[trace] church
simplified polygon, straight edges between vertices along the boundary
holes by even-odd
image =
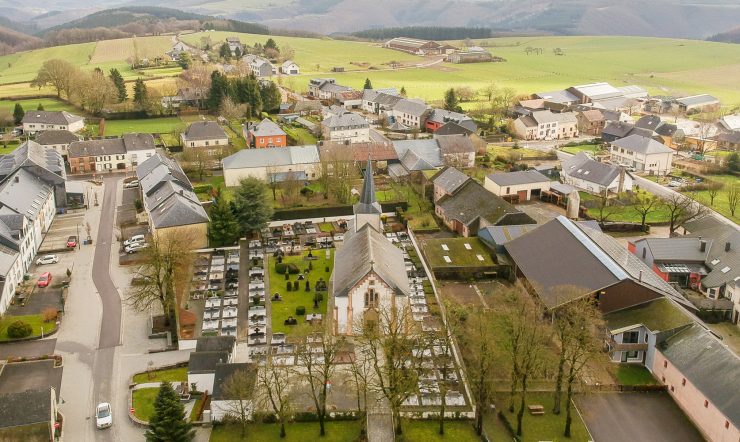
[[[383,230],[381,217],[382,211],[380,204],[376,201],[371,160],[368,160],[360,200],[353,208],[354,215],[342,246],[337,249],[334,257],[335,263],[332,277],[333,325],[333,334],[344,335],[352,335],[360,321],[378,321],[380,312],[403,308],[409,305],[410,286],[404,262],[403,252],[386,239]]]

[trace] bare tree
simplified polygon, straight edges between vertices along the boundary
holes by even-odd
[[[715,111],[713,112],[704,112],[695,116],[694,120],[697,124],[698,129],[696,138],[697,140],[697,149],[700,154],[704,155],[708,149],[708,140],[715,130],[716,123],[721,116],[721,112]]]
[[[641,227],[644,232],[646,229],[646,222],[647,216],[655,211],[660,207],[661,201],[657,196],[651,193],[643,191],[635,192],[632,198],[633,208],[641,215]]]
[[[708,183],[707,184],[707,193],[710,199],[710,206],[713,206],[716,197],[722,189],[724,187],[723,183],[717,182],[710,182]]]
[[[208,153],[205,149],[192,147],[193,148],[188,148],[184,147],[180,159],[184,165],[185,170],[197,176],[198,181],[202,181],[209,163],[210,157]]]
[[[48,85],[54,87],[59,98],[63,92],[69,100],[70,99],[72,83],[80,69],[65,60],[57,59],[52,59],[44,62],[35,79],[31,82],[31,86],[40,88]]]
[[[246,114],[246,105],[242,104],[237,104],[229,97],[225,97],[222,101],[219,110],[219,115],[226,119],[226,120],[230,122],[245,116]]]
[[[505,300],[505,306],[502,313],[499,317],[502,328],[505,332],[506,338],[503,343],[509,358],[511,376],[510,411],[514,412],[514,399],[517,387],[519,388],[519,408],[517,414],[517,435],[522,436],[522,423],[526,401],[528,383],[531,377],[539,373],[543,367],[544,363],[542,356],[549,332],[547,328],[540,318],[541,311],[531,298],[513,290],[504,294]]]
[[[352,382],[355,386],[357,394],[357,408],[360,419],[364,429],[365,421],[365,410],[367,409],[368,397],[368,392],[369,386],[375,382],[372,360],[367,351],[364,347],[359,346],[355,348],[355,353],[350,365],[350,370],[352,378]]]
[[[295,347],[300,369],[296,371],[301,378],[308,383],[311,398],[315,406],[320,428],[320,436],[325,436],[325,422],[327,414],[327,405],[328,385],[335,371],[336,366],[335,362],[339,353],[344,347],[346,340],[342,337],[333,337],[320,326],[307,326],[293,335],[296,336]]]
[[[337,200],[340,204],[348,204],[351,200],[352,181],[357,178],[357,168],[354,163],[353,153],[351,149],[344,145],[331,143],[326,143],[323,150],[325,158],[321,160],[327,162],[327,168],[329,172],[329,192],[334,195]]]
[[[733,218],[735,215],[738,204],[740,201],[740,186],[733,184],[727,191],[728,207]]]
[[[598,218],[599,223],[605,223],[614,213],[614,208],[610,204],[608,195],[608,191],[606,188],[603,193],[598,196],[597,206]]]
[[[278,167],[271,163],[266,166],[266,181],[268,185],[272,192],[273,197],[273,201],[276,201],[277,190],[280,184],[277,177],[278,171]]]
[[[248,422],[249,423],[253,409],[253,398],[256,381],[256,371],[253,369],[240,369],[231,374],[224,382],[222,389],[222,395],[226,398],[225,413],[229,418],[239,423],[241,427],[241,434],[242,438],[245,436]]]
[[[293,170],[286,172],[282,184],[282,188],[283,190],[282,195],[286,206],[293,206],[295,203],[295,199],[302,184],[298,176]]]
[[[260,405],[267,407],[274,413],[280,425],[280,437],[283,438],[286,436],[285,424],[290,413],[292,404],[291,397],[289,393],[290,371],[286,366],[276,365],[271,355],[269,355],[264,366],[259,369],[257,379]]]
[[[453,386],[452,377],[455,372],[455,361],[452,348],[452,336],[447,328],[443,325],[437,330],[426,333],[426,347],[433,357],[435,367],[440,376],[438,384],[439,389],[440,403],[438,422],[438,432],[441,436],[445,434],[444,424],[447,404],[446,400],[447,394]]]
[[[689,221],[702,217],[708,213],[707,208],[697,202],[693,199],[677,192],[673,192],[668,196],[663,199],[663,204],[667,211],[669,216],[669,231],[672,235],[679,226]]]

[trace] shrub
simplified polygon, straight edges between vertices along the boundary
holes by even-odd
[[[49,322],[56,319],[58,315],[58,312],[56,308],[50,307],[43,310],[42,314],[42,318],[44,322]]]
[[[141,212],[143,209],[143,204],[141,200],[140,199],[136,199],[134,202],[135,208],[137,212]]]
[[[284,263],[280,262],[275,264],[275,269],[276,273],[281,274],[285,274],[287,273],[292,274],[296,274],[300,273],[300,269],[295,264],[291,263]]]
[[[312,262],[309,262],[308,268],[309,270],[313,270],[313,266]]]
[[[15,339],[23,338],[27,337],[31,335],[33,331],[31,325],[23,321],[18,320],[10,324],[7,329],[7,334],[10,338]]]
[[[287,264],[281,262],[277,262],[275,265],[275,269],[276,273],[281,274],[287,274],[286,270],[287,268]]]
[[[193,186],[193,192],[198,193],[210,193],[212,189],[212,185],[210,184],[203,184],[199,185]]]
[[[296,311],[295,311],[297,316],[301,316],[305,315],[306,308],[304,307],[306,306],[298,306],[297,308],[296,306]]]

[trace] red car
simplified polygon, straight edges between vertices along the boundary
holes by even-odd
[[[52,279],[52,276],[50,272],[45,272],[40,275],[40,276],[37,283],[38,287],[43,288],[49,286]]]
[[[67,241],[67,244],[66,244],[68,248],[73,248],[77,247],[77,237],[75,236],[70,236]]]

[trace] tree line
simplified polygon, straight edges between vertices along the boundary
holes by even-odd
[[[279,88],[273,81],[262,82],[252,75],[241,77],[231,78],[216,70],[211,73],[210,80],[210,86],[206,103],[207,107],[213,111],[222,110],[225,104],[229,109],[230,116],[223,115],[225,118],[257,117],[264,111],[270,112],[278,109],[282,100]],[[237,105],[236,110],[232,112],[233,105]]]
[[[374,29],[370,29],[352,33],[351,35],[357,37],[375,40],[385,40],[397,37],[405,37],[429,40],[460,40],[470,38],[487,38],[491,37],[491,31],[489,28],[477,27],[446,27],[424,26],[410,26],[408,27],[397,27]]]

